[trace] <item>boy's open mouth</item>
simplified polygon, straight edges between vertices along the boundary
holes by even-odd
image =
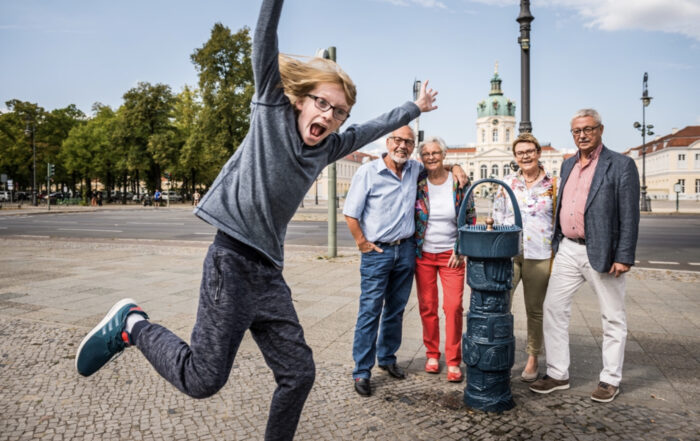
[[[313,136],[318,137],[322,136],[328,128],[316,123],[313,123],[310,128],[310,132]]]

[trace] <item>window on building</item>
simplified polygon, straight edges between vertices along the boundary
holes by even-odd
[[[484,179],[488,177],[488,169],[486,165],[482,165],[480,168],[480,179]]]
[[[679,179],[678,182],[680,184],[681,188],[681,193],[685,193],[685,179]]]
[[[505,134],[505,142],[508,143],[510,142],[510,129],[506,129]]]
[[[695,193],[700,193],[700,179],[696,179],[695,182]]]
[[[686,155],[684,154],[678,154],[678,164],[677,164],[679,168],[684,168],[686,164]]]
[[[499,169],[498,165],[493,165],[492,168],[492,174],[494,177],[498,177],[499,175]]]
[[[498,129],[493,129],[492,134],[492,142],[498,142]]]
[[[557,170],[555,169],[553,170],[552,171],[552,176],[556,177],[557,175]]]
[[[470,181],[474,182],[474,171],[470,171],[469,173],[469,177]]]
[[[509,164],[505,164],[503,167],[503,175],[504,177],[508,175],[510,172],[510,168]]]
[[[695,153],[695,162],[694,160],[695,167],[696,169],[700,169],[700,153]]]

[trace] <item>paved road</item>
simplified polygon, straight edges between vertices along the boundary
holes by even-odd
[[[0,236],[10,236],[23,235],[49,237],[89,238],[142,239],[189,241],[211,241],[215,231],[213,227],[193,216],[189,210],[177,209],[135,209],[101,211],[84,213],[61,213],[37,215],[0,216]],[[666,269],[700,271],[700,214],[670,216],[642,216],[637,252],[638,266],[645,268],[662,268]],[[286,244],[327,246],[327,223],[317,221],[291,222],[288,228]],[[354,242],[342,219],[337,225],[338,247],[354,247]]]

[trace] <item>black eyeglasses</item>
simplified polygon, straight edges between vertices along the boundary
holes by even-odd
[[[600,124],[593,127],[588,126],[583,128],[583,129],[578,128],[576,129],[572,129],[569,131],[573,134],[572,135],[576,137],[581,135],[582,132],[586,135],[590,135],[593,131],[599,127],[600,127]]]
[[[321,97],[310,94],[305,95],[313,99],[315,104],[316,108],[324,112],[330,109],[333,110],[332,114],[334,118],[340,121],[345,121],[350,115],[348,112],[340,108],[331,105],[328,101]]]
[[[415,145],[415,144],[414,140],[410,139],[408,139],[396,136],[391,136],[387,138],[390,139],[397,145],[400,145],[405,142],[406,146],[411,147]]]
[[[537,150],[535,149],[528,149],[530,150],[521,151],[517,151],[513,154],[517,157],[519,157],[521,158],[526,156],[531,157],[529,156],[534,156],[537,152]]]

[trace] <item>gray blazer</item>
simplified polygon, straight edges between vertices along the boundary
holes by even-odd
[[[587,200],[584,214],[586,249],[590,264],[598,272],[608,272],[614,262],[633,265],[635,261],[635,254],[640,216],[639,204],[640,198],[639,176],[636,165],[632,159],[603,146],[598,161]],[[552,250],[557,251],[560,241],[564,239],[559,220],[562,196],[568,178],[578,158],[578,155],[567,159],[562,163],[556,211],[557,212]]]

